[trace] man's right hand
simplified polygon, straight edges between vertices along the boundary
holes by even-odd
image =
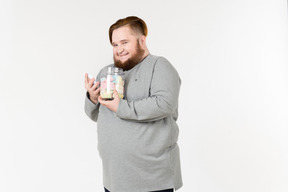
[[[99,82],[96,82],[93,86],[93,84],[95,80],[94,78],[90,79],[89,80],[88,75],[86,72],[85,77],[85,88],[88,92],[90,96],[90,99],[95,105],[98,101],[98,97],[100,96],[100,88],[101,87],[97,88],[99,84]]]

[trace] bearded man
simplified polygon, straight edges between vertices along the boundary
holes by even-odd
[[[85,87],[87,91],[85,102],[85,111],[88,117],[97,123],[98,147],[103,166],[103,183],[105,192],[172,192],[182,187],[182,182],[180,160],[179,148],[177,143],[178,139],[179,130],[176,122],[178,117],[178,100],[181,81],[178,73],[168,60],[163,57],[152,55],[150,54],[146,44],[146,39],[148,31],[146,24],[142,19],[134,16],[130,16],[119,20],[110,27],[109,32],[109,38],[110,42],[113,47],[113,53],[114,63],[103,68],[98,74],[96,78],[96,84],[94,78],[89,79],[87,74],[85,74]],[[123,99],[120,98],[116,90],[114,92],[114,100],[104,100],[100,95],[100,77],[106,74],[108,67],[114,67],[123,68],[124,74],[125,86]]]

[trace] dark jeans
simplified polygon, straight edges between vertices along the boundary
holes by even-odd
[[[154,191],[152,192],[173,192],[173,189],[164,189],[166,190]],[[111,192],[105,188],[104,187],[105,191],[106,192]]]

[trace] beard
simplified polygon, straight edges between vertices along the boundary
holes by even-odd
[[[115,58],[115,54],[113,57],[115,66],[119,68],[121,68],[125,71],[132,69],[133,67],[140,63],[143,57],[145,51],[143,50],[145,49],[141,49],[139,42],[137,42],[136,50],[135,54],[130,57],[130,58],[123,62],[122,62],[118,59]]]

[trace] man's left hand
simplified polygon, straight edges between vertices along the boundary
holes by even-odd
[[[117,91],[115,89],[114,91],[114,99],[112,100],[103,100],[101,96],[99,96],[98,100],[100,103],[102,105],[106,107],[112,111],[116,113],[119,105],[120,99]]]

